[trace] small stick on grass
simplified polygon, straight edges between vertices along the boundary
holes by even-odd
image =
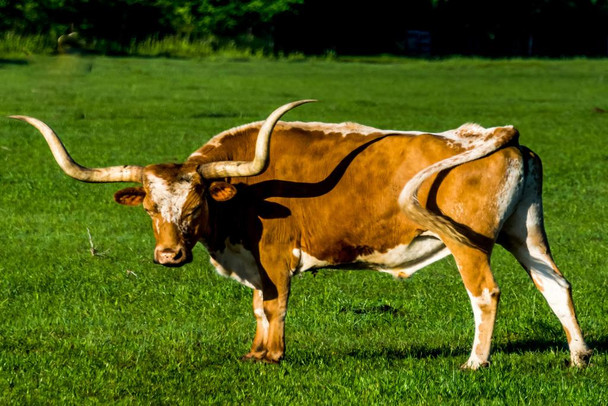
[[[105,251],[102,253],[98,252],[94,245],[93,241],[92,236],[88,227],[87,228],[87,232],[89,240],[90,246],[90,252],[92,256],[103,256],[109,251]]]

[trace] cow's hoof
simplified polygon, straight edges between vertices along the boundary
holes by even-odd
[[[267,353],[265,356],[263,361],[269,364],[279,364],[283,357],[283,353]]]
[[[589,366],[589,362],[591,357],[594,351],[590,349],[574,352],[571,355],[571,366],[574,367],[583,368]]]
[[[462,370],[477,370],[481,368],[484,368],[489,367],[490,364],[489,361],[472,360],[470,359],[465,363],[460,366],[461,371]]]
[[[266,352],[250,352],[240,358],[242,361],[261,362],[265,362],[265,358]]]

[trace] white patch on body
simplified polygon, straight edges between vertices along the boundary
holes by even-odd
[[[456,129],[434,134],[450,140],[455,145],[465,149],[473,149],[482,145],[488,141],[488,137],[493,134],[497,127],[489,128],[487,129],[475,123],[466,123]]]
[[[211,262],[219,274],[223,276],[229,277],[250,288],[255,289],[262,289],[261,279],[259,273],[258,265],[252,253],[241,244],[232,245],[227,238],[225,242],[225,247],[223,251],[213,252],[211,258]]]
[[[430,232],[426,232],[418,236],[409,244],[403,244],[396,247],[385,252],[377,252],[367,255],[359,256],[354,262],[360,264],[364,264],[369,265],[369,268],[392,274],[395,277],[403,278],[411,276],[414,272],[451,254],[441,240],[434,234]],[[292,272],[294,274],[331,265],[333,264],[326,260],[319,259],[307,253],[300,249],[296,248],[291,252],[297,260],[298,264]]]
[[[293,128],[313,132],[318,131],[327,134],[336,134],[345,137],[350,134],[354,134],[366,136],[373,134],[400,134],[417,135],[422,133],[416,131],[412,132],[408,131],[388,130],[384,130],[356,123],[350,122],[337,123],[309,122],[281,122],[281,129],[286,130]]]
[[[413,131],[385,130],[350,122],[338,123],[308,122],[289,122],[279,121],[275,127],[275,131],[288,131],[294,129],[312,132],[322,132],[326,134],[337,134],[344,137],[350,134],[356,134],[366,136],[372,134],[379,134],[383,135],[390,134],[417,135],[426,134],[429,132]],[[225,131],[211,138],[206,144],[217,147],[222,145],[222,141],[224,137],[231,136],[254,129],[258,129],[262,126],[263,122],[259,121],[235,127]],[[190,155],[193,157],[202,155],[197,151]]]
[[[476,124],[470,123],[465,124],[456,129],[446,131],[439,133],[434,133],[426,131],[416,131],[386,130],[351,122],[335,123],[311,122],[289,122],[279,121],[275,127],[275,131],[288,131],[293,129],[311,132],[321,132],[327,134],[335,134],[345,137],[352,134],[367,136],[372,134],[385,135],[391,134],[416,136],[427,134],[445,138],[450,142],[455,145],[462,148],[469,149],[476,147],[485,143],[497,127],[490,128],[486,129]],[[263,123],[262,121],[258,121],[238,126],[220,133],[210,139],[204,146],[220,147],[225,137],[237,135],[240,133],[255,129],[259,130]],[[200,149],[191,154],[189,158],[195,158],[203,156]]]
[[[291,251],[294,256],[298,260],[298,264],[294,270],[292,270],[292,275],[300,273],[308,270],[321,268],[332,264],[328,261],[320,260],[298,248],[296,248]]]
[[[375,252],[371,254],[357,257],[356,262],[360,263],[369,264],[371,268],[391,274],[395,277],[402,278],[407,278],[420,269],[449,255],[451,253],[435,233],[425,232],[416,237],[410,244],[402,244],[383,253]]]
[[[161,215],[165,221],[178,225],[180,221],[183,207],[192,187],[190,183],[185,180],[178,182],[173,182],[169,183],[163,178],[152,175],[148,175],[148,184],[152,201],[156,204]]]
[[[509,160],[508,167],[504,177],[502,180],[502,186],[496,197],[497,211],[499,226],[501,228],[507,218],[512,214],[519,203],[520,198],[523,187],[523,182],[524,178],[523,173],[523,163],[519,160],[514,159]]]

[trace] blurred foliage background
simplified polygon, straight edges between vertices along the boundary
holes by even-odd
[[[57,38],[74,31],[78,32],[81,46],[95,52],[110,54],[138,54],[138,45],[147,42],[178,41],[183,44],[204,43],[212,49],[233,46],[273,55],[293,53],[359,55],[387,53],[401,55],[436,56],[453,55],[476,55],[494,57],[529,56],[557,57],[568,56],[608,56],[608,0],[379,0],[373,1],[353,0],[60,0],[0,0],[0,32],[5,42],[36,38],[38,46],[49,50],[57,47]]]

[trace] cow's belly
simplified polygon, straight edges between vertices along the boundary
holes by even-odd
[[[262,285],[257,262],[252,253],[241,244],[231,244],[226,238],[224,251],[210,252],[211,256],[210,261],[220,275],[232,278],[242,284],[253,289],[262,289]]]
[[[395,277],[404,278],[408,277],[418,270],[449,255],[449,250],[435,234],[426,232],[417,237],[408,244],[399,245],[384,252],[374,252],[370,254],[358,256],[352,263],[360,267],[373,269],[391,274]],[[211,263],[219,274],[233,279],[244,285],[254,289],[261,289],[262,285],[257,263],[252,253],[239,244],[232,245],[227,238],[223,251],[211,252]],[[297,259],[297,266],[289,271],[293,274],[334,265],[344,265],[316,258],[300,249],[294,249],[292,253]]]
[[[403,278],[408,277],[418,270],[449,255],[450,252],[440,239],[433,233],[429,232],[425,232],[416,237],[408,244],[401,244],[384,252],[375,252],[368,254],[359,256],[351,263],[368,268],[389,273],[396,277]],[[309,270],[334,265],[345,265],[343,264],[337,264],[327,260],[316,258],[300,249],[293,249],[293,255],[299,259],[298,266],[293,270],[293,274]]]

